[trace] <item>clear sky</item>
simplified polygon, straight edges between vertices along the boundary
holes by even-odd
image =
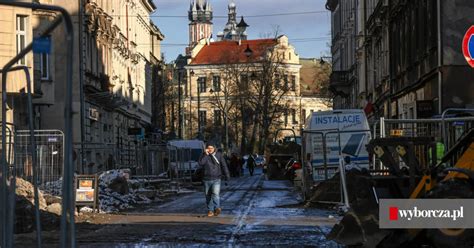
[[[275,27],[279,27],[280,33],[288,36],[291,44],[295,46],[298,54],[303,58],[309,58],[329,55],[330,31],[330,12],[325,9],[326,0],[235,0],[237,7],[238,22],[243,15],[249,27],[247,30],[248,39],[256,39],[265,37],[265,34],[274,33]],[[189,8],[190,0],[153,0],[157,6],[156,12],[152,14],[152,20],[160,29],[165,36],[162,48],[167,62],[174,60],[178,54],[182,54],[188,42],[188,23],[187,15]],[[227,15],[228,11],[227,6],[230,0],[210,0],[214,10],[213,31],[213,37],[216,38],[218,32],[222,31],[227,21]],[[271,15],[263,17],[251,17],[256,15]]]

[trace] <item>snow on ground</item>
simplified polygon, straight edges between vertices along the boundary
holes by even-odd
[[[104,172],[99,176],[99,208],[101,212],[110,213],[116,212],[127,209],[133,208],[134,205],[141,204],[148,204],[152,202],[148,197],[144,196],[143,192],[148,190],[142,188],[146,181],[145,179],[133,180],[130,179],[130,171],[125,169],[120,169],[118,170],[112,170]],[[45,185],[41,187],[41,190],[49,194],[56,196],[62,196],[62,179],[55,181],[46,183]],[[125,194],[121,194],[112,190],[109,186],[111,183],[120,178],[124,178],[128,184],[129,192]],[[84,209],[84,213],[88,211],[88,209]]]
[[[46,193],[55,196],[61,196],[62,194],[62,178],[58,179],[60,180],[45,183],[45,185],[41,186],[40,187],[41,190]]]
[[[130,171],[125,169],[120,169],[118,170],[113,170],[107,171],[103,173],[99,176],[99,202],[100,210],[107,213],[116,212],[127,209],[133,208],[133,205],[140,204],[147,204],[152,203],[150,199],[139,193],[143,190],[139,187],[143,185],[142,181],[134,180],[130,180]],[[129,186],[129,192],[126,194],[121,194],[112,190],[109,186],[112,183],[116,180],[121,178],[125,178]],[[132,186],[139,186],[135,190]]]

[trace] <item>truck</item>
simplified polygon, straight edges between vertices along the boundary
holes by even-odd
[[[343,110],[337,110],[314,112],[307,118],[302,136],[303,142],[302,156],[305,160],[304,163],[311,171],[313,182],[317,183],[331,178],[336,172],[339,167],[340,159],[349,156],[352,163],[356,164],[360,168],[369,168],[369,156],[366,147],[371,138],[371,134],[368,122],[365,114],[363,110],[355,109],[345,109]]]
[[[204,152],[205,146],[204,142],[200,140],[173,140],[167,142],[167,148],[169,152],[169,176],[176,177],[191,177],[192,175],[198,167],[198,161],[200,157]]]
[[[300,157],[301,145],[297,142],[302,141],[300,137],[296,135],[295,131],[291,129],[278,129],[274,136],[275,140],[272,144],[268,146],[268,150],[266,162],[263,169],[267,176],[268,180],[277,180],[288,179],[291,181],[295,181],[295,170],[300,169],[301,165],[300,161]],[[289,131],[294,134],[291,136],[286,136],[281,140],[278,143],[277,140],[281,131]]]

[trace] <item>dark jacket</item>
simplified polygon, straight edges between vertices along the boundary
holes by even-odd
[[[230,177],[229,171],[225,160],[222,154],[218,152],[217,151],[214,155],[219,163],[217,163],[211,156],[213,155],[208,155],[204,154],[200,157],[199,162],[200,167],[203,169],[203,180],[214,180],[221,179],[223,176],[227,181]]]
[[[254,157],[252,156],[254,155],[249,155],[248,159],[247,160],[247,166],[248,168],[252,168],[255,167],[256,162]]]

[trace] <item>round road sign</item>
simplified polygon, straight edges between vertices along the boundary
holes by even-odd
[[[462,47],[464,56],[470,66],[474,68],[474,26],[471,26],[466,33],[464,37]]]

